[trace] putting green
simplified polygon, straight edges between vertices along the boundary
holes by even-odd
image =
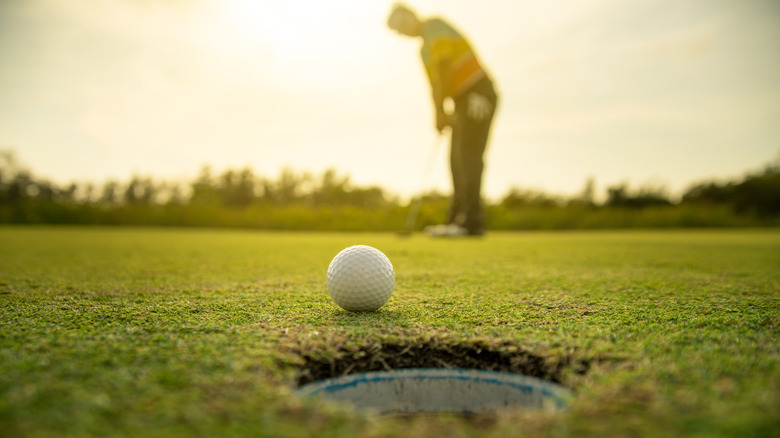
[[[188,229],[0,227],[0,426],[7,436],[431,436],[435,434],[490,436],[771,436],[780,424],[780,380],[778,351],[780,300],[780,232],[773,230],[517,233],[491,233],[480,239],[436,240],[417,235],[404,239],[389,233],[286,233]],[[485,425],[457,418],[377,418],[326,402],[301,400],[293,393],[307,364],[342,370],[356,363],[350,373],[412,361],[425,355],[430,346],[458,355],[480,350],[488,362],[533,357],[574,393],[567,412],[547,415],[507,414]],[[377,312],[347,313],[330,301],[324,281],[328,263],[343,248],[358,243],[380,248],[392,261],[397,283],[389,302]],[[411,346],[404,355],[390,346]],[[433,356],[456,363],[454,356]]]

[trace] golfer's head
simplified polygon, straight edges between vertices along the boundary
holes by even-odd
[[[404,35],[411,36],[419,36],[421,23],[416,14],[410,9],[404,5],[396,2],[391,11],[387,23],[389,28]]]

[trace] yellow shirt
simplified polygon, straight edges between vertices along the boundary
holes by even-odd
[[[487,75],[478,60],[470,45],[463,36],[447,23],[439,19],[432,19],[423,23],[422,33],[423,45],[421,49],[421,57],[431,84],[434,89],[440,88],[443,97],[449,97],[454,98],[466,90],[480,79]]]

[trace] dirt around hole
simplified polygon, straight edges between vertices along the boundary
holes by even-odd
[[[404,336],[394,336],[349,340],[333,334],[315,334],[314,339],[304,339],[292,349],[301,359],[297,382],[299,386],[323,379],[373,371],[384,371],[415,368],[460,368],[507,372],[526,375],[565,385],[564,378],[566,371],[581,375],[589,371],[591,360],[577,357],[574,353],[551,355],[534,354],[514,343],[498,339],[455,339],[443,334],[430,335],[420,338]]]

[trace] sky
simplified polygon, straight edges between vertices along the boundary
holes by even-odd
[[[0,0],[0,150],[10,151],[38,177],[60,183],[129,180],[133,175],[190,182],[206,164],[215,172],[250,167],[258,174],[274,178],[285,168],[319,175],[330,167],[350,177],[353,185],[377,185],[404,197],[428,188],[450,191],[446,139],[437,139],[428,84],[419,57],[420,40],[397,35],[384,24],[393,1],[328,0]],[[780,159],[780,4],[774,0],[485,0],[423,0],[406,2],[423,17],[443,17],[466,35],[497,85],[501,100],[486,155],[483,191],[488,199],[498,199],[514,187],[565,195],[577,194],[592,178],[599,193],[614,185],[663,188],[676,197],[694,182],[735,179]],[[427,162],[434,156],[434,165],[428,178]]]

